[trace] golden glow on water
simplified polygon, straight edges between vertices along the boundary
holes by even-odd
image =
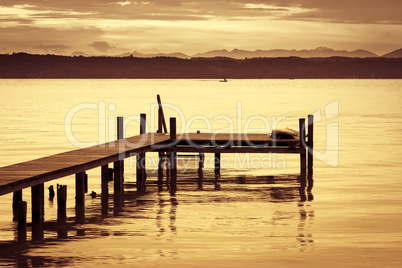
[[[276,155],[275,162],[285,158],[286,166],[283,170],[275,165],[262,168],[234,165],[237,156],[228,155],[228,166],[222,170],[222,178],[232,182],[222,183],[222,191],[214,191],[212,184],[205,183],[204,191],[198,191],[196,184],[180,185],[176,197],[169,196],[167,192],[157,193],[156,188],[150,187],[147,195],[136,197],[132,185],[136,181],[131,159],[125,162],[125,181],[128,194],[124,209],[118,216],[113,216],[113,203],[111,199],[109,217],[101,218],[100,198],[86,197],[88,223],[74,226],[68,233],[68,240],[57,240],[57,234],[50,226],[45,233],[45,243],[30,247],[24,251],[16,251],[15,256],[0,254],[0,264],[9,262],[38,267],[51,263],[66,264],[70,267],[106,266],[175,267],[242,267],[246,266],[265,267],[270,264],[280,267],[295,267],[314,266],[337,267],[341,264],[350,267],[384,266],[397,268],[402,247],[400,180],[400,163],[402,159],[400,136],[402,117],[400,106],[402,81],[396,80],[235,80],[224,83],[207,80],[0,80],[1,147],[0,162],[2,166],[72,149],[64,133],[64,120],[69,110],[77,104],[105,102],[107,123],[105,136],[99,136],[99,110],[83,109],[73,119],[73,131],[77,138],[86,143],[114,137],[114,121],[110,121],[111,127],[109,132],[109,117],[120,115],[136,117],[139,113],[146,112],[149,121],[151,112],[149,104],[156,102],[155,95],[160,93],[164,104],[173,104],[181,109],[186,116],[185,122],[187,130],[207,132],[209,127],[200,117],[189,125],[189,120],[200,115],[210,120],[212,131],[231,127],[227,122],[214,116],[226,115],[234,119],[233,128],[243,130],[249,117],[263,115],[270,122],[284,115],[286,119],[279,122],[280,127],[297,128],[298,118],[324,109],[330,102],[339,101],[339,116],[327,119],[324,111],[320,122],[315,123],[315,148],[325,154],[327,147],[327,123],[339,123],[339,148],[338,165],[334,167],[316,159],[314,163],[314,187],[307,197],[300,190],[296,175],[299,168],[298,155]],[[14,240],[15,225],[11,221],[11,195],[0,196],[0,241]],[[56,181],[68,187],[68,217],[74,217],[74,178],[68,177]],[[89,191],[100,193],[100,169],[89,170]],[[45,221],[52,222],[57,218],[56,203],[45,200]],[[258,118],[249,124],[249,129],[258,132],[268,131]],[[139,125],[133,121],[127,125],[126,135],[138,135]],[[196,167],[191,165],[185,174],[179,174],[179,181],[196,176]],[[166,108],[166,117],[178,115],[174,108]],[[206,178],[213,178],[213,170],[210,166],[206,171]],[[28,188],[23,194],[25,200],[31,200]],[[237,184],[243,178],[252,184]],[[156,173],[149,173],[150,181],[155,179]],[[109,104],[115,104],[116,110],[109,109]],[[265,158],[266,164],[275,160]]]

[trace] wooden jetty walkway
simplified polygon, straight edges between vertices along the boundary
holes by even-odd
[[[75,174],[76,216],[76,222],[83,222],[85,217],[85,192],[87,177],[86,171],[101,166],[102,201],[107,203],[109,193],[108,182],[113,179],[114,191],[114,206],[122,206],[122,199],[118,197],[124,194],[123,186],[124,158],[136,156],[137,160],[136,185],[138,192],[144,192],[146,184],[146,173],[145,154],[149,152],[159,152],[159,164],[158,181],[162,183],[164,162],[170,177],[169,186],[170,194],[175,194],[177,190],[177,152],[190,152],[197,153],[200,158],[199,176],[202,181],[202,172],[204,153],[215,153],[215,188],[219,190],[220,168],[220,153],[291,153],[300,155],[300,177],[305,179],[308,167],[308,174],[312,176],[313,157],[312,153],[313,143],[313,115],[308,115],[308,141],[306,137],[306,126],[304,118],[299,119],[299,136],[292,139],[272,139],[269,134],[230,133],[176,133],[176,118],[170,118],[170,128],[168,133],[161,102],[158,94],[159,109],[158,114],[158,129],[157,133],[146,132],[146,115],[141,113],[140,130],[140,135],[123,138],[123,118],[118,116],[117,125],[117,134],[118,140],[96,146],[74,150],[0,168],[0,196],[6,194],[13,193],[13,210],[14,220],[18,221],[19,235],[19,240],[24,240],[24,227],[26,230],[26,202],[22,200],[22,190],[31,186],[32,218],[32,230],[34,234],[34,226],[41,225],[44,219],[44,183],[56,179]],[[57,189],[58,221],[62,223],[66,221],[66,186],[59,185]],[[44,234],[39,232],[36,237],[39,241]],[[113,162],[113,168],[108,167]]]

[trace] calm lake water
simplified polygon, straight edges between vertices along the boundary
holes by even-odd
[[[233,80],[223,84],[213,80],[0,80],[0,129],[1,137],[0,166],[7,165],[115,139],[115,116],[125,116],[125,136],[139,134],[139,113],[147,113],[148,130],[155,131],[156,94],[160,94],[165,107],[165,118],[176,116],[180,131],[268,133],[273,127],[298,129],[298,119],[309,114],[315,114],[315,146],[317,157],[314,161],[314,186],[308,194],[301,188],[297,177],[299,170],[299,155],[223,155],[221,191],[216,191],[209,181],[214,177],[212,155],[207,155],[204,191],[197,190],[196,178],[197,160],[186,158],[179,159],[178,180],[187,183],[179,184],[176,196],[172,197],[165,191],[159,193],[154,185],[149,187],[146,195],[135,196],[135,159],[126,159],[125,164],[126,197],[123,211],[113,216],[113,205],[107,217],[101,217],[101,198],[86,197],[86,223],[74,224],[74,176],[46,183],[44,187],[58,183],[68,185],[68,220],[73,226],[65,239],[59,239],[53,225],[57,218],[57,203],[45,199],[45,219],[47,223],[43,242],[32,242],[29,226],[27,245],[19,246],[16,242],[16,224],[12,222],[11,194],[0,196],[0,266],[18,267],[246,267],[399,267],[402,248],[402,185],[401,180],[402,134],[402,80]],[[100,169],[89,170],[89,191],[100,193]],[[155,180],[155,154],[148,153],[148,180]],[[28,222],[30,222],[30,189],[24,189],[22,198],[28,202]]]

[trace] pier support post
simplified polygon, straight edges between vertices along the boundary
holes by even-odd
[[[117,117],[117,139],[119,140],[124,138],[124,121],[123,117],[119,117],[121,116]],[[122,178],[122,182],[124,182],[124,161],[122,158],[121,163],[121,171],[123,175]]]
[[[306,146],[305,127],[305,120],[304,118],[300,118],[299,121],[299,126],[300,146],[300,172],[301,180],[305,180],[306,178]]]
[[[75,179],[76,197],[76,208],[75,206],[76,212],[76,222],[79,223],[83,223],[85,219],[85,195],[84,186],[85,172],[81,172],[76,174]]]
[[[170,190],[170,181],[171,177],[170,162],[170,152],[166,152],[165,155],[165,159],[166,175],[166,184],[167,190]]]
[[[170,173],[171,177],[170,184],[170,194],[174,196],[177,190],[177,153],[171,150],[170,155]],[[176,118],[170,118],[170,141],[175,144],[176,138]]]
[[[220,153],[215,153],[215,165],[214,169],[215,173],[215,183],[214,181],[215,186],[215,190],[220,190],[220,185],[219,181],[221,176],[220,171],[220,155],[221,157]]]
[[[146,172],[146,166],[145,153],[141,153],[137,155],[137,183],[136,181],[137,187],[137,191],[140,193],[144,193],[146,189],[145,185],[146,177],[147,177]],[[140,134],[145,134],[146,132],[146,114],[140,114]]]
[[[159,158],[158,167],[158,192],[163,191],[163,172],[164,158],[164,152],[159,152],[158,154]]]
[[[22,201],[22,190],[17,191],[13,192],[13,201],[12,205],[13,211],[13,221],[17,221],[18,219],[18,202]]]
[[[199,161],[198,176],[199,174],[198,183],[198,189],[201,190],[203,189],[203,170],[205,158],[205,154],[203,153],[199,153]]]
[[[58,205],[57,212],[57,221],[59,224],[63,224],[66,223],[67,217],[66,212],[67,192],[67,186],[65,185],[58,185],[57,190],[57,207]]]
[[[123,204],[123,184],[122,177],[123,179],[122,161],[117,161],[115,162],[114,163],[114,210],[115,214],[122,210]]]
[[[26,219],[27,215],[27,203],[24,201],[18,201],[17,204],[17,214],[18,242],[25,242],[27,237],[26,231],[27,223]]]
[[[109,178],[109,169],[108,164],[101,166],[101,202],[102,212],[102,216],[107,216],[108,214],[109,204],[108,206],[109,196],[109,190],[108,186]]]
[[[43,232],[44,210],[44,184],[42,183],[31,187],[32,210],[32,240],[36,241],[40,241],[43,240]]]
[[[314,115],[308,115],[308,179],[311,180],[312,180],[313,176],[313,157],[314,137]]]
[[[173,151],[171,151],[170,154],[170,172],[171,176],[170,183],[170,194],[174,196],[177,190],[177,153]]]

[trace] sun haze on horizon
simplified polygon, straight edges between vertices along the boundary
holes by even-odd
[[[344,50],[366,49],[380,55],[402,48],[402,21],[400,17],[402,2],[398,0],[358,0],[354,1],[290,0],[257,0],[243,1],[203,0],[185,1],[181,0],[129,1],[97,0],[80,1],[76,0],[69,1],[3,0],[0,4],[0,37],[0,54],[16,52],[69,55],[77,51],[90,54],[107,55],[116,55],[138,51],[144,53],[164,53],[181,52],[190,55],[216,49],[243,49],[248,50],[267,49],[312,49],[321,46]]]

